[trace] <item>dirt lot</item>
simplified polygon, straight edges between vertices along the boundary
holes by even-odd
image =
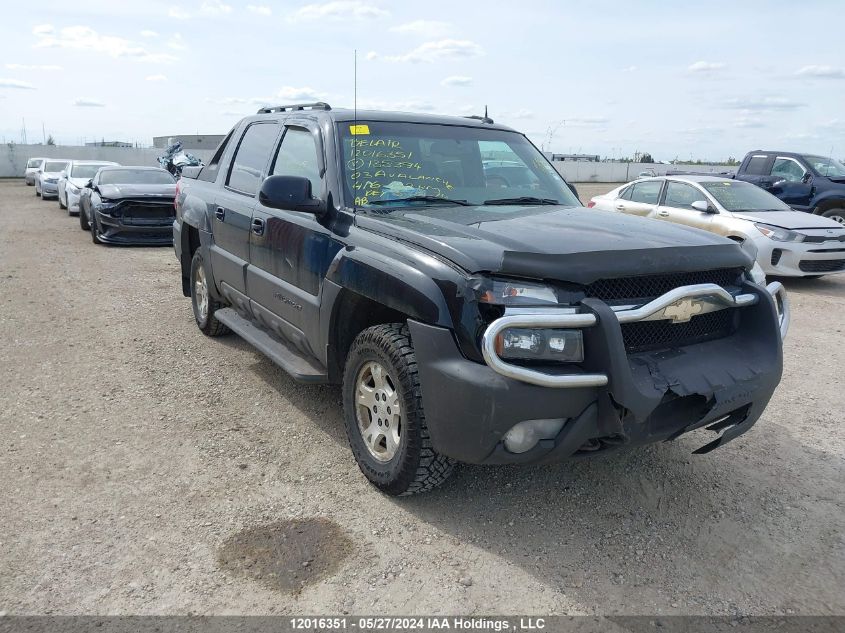
[[[338,388],[299,386],[238,338],[207,339],[195,328],[188,300],[182,297],[172,248],[101,248],[52,202],[43,202],[20,181],[0,181],[0,430],[4,439],[0,452],[0,611],[11,613],[123,614],[232,613],[551,613],[845,614],[845,487],[843,410],[845,277],[787,283],[794,309],[783,382],[763,418],[749,434],[706,456],[689,454],[711,437],[706,430],[672,443],[595,460],[531,468],[463,467],[442,490],[416,498],[394,500],[378,494],[360,475],[345,441]],[[581,186],[584,201],[598,189]]]

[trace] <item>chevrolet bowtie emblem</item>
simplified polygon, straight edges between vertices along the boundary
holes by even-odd
[[[694,316],[702,312],[702,307],[701,303],[689,298],[683,298],[668,306],[664,309],[663,313],[665,317],[675,323],[681,323],[688,322]]]

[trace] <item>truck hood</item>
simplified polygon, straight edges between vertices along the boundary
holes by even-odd
[[[355,217],[358,227],[425,250],[446,259],[471,273],[486,272],[508,274],[538,279],[551,279],[584,284],[604,278],[734,267],[751,267],[752,259],[736,243],[707,232],[664,222],[612,212],[556,206],[444,206],[361,212]]]
[[[99,189],[100,195],[104,198],[112,200],[126,198],[161,197],[166,197],[175,198],[176,185],[174,184],[157,184],[153,185],[143,184],[135,184],[99,185]]]
[[[739,213],[732,213],[734,217],[787,229],[841,229],[842,225],[831,219],[809,213],[797,211],[762,211],[756,212],[750,211]]]

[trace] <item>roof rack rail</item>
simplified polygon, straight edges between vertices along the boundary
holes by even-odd
[[[474,115],[470,116],[466,116],[465,118],[482,121],[482,123],[489,124],[494,124],[494,120],[492,118],[485,116]]]
[[[259,114],[266,113],[296,111],[301,111],[306,109],[317,110],[331,110],[331,106],[327,103],[323,102],[315,102],[311,103],[289,104],[285,105],[269,106],[260,108],[257,113]]]

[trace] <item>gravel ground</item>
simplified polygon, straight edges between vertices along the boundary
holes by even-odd
[[[705,430],[675,442],[598,459],[541,467],[462,467],[444,488],[418,498],[387,499],[364,482],[346,445],[338,388],[298,385],[237,337],[209,340],[195,328],[188,300],[181,296],[177,263],[171,248],[114,248],[94,246],[79,224],[18,181],[0,181],[0,430],[5,438],[0,449],[0,612],[37,614],[439,613],[568,614],[845,614],[844,471],[843,393],[845,277],[787,282],[794,308],[793,327],[785,348],[785,377],[765,415],[750,433],[705,457],[690,454],[711,437]],[[581,186],[585,201],[602,187]]]

